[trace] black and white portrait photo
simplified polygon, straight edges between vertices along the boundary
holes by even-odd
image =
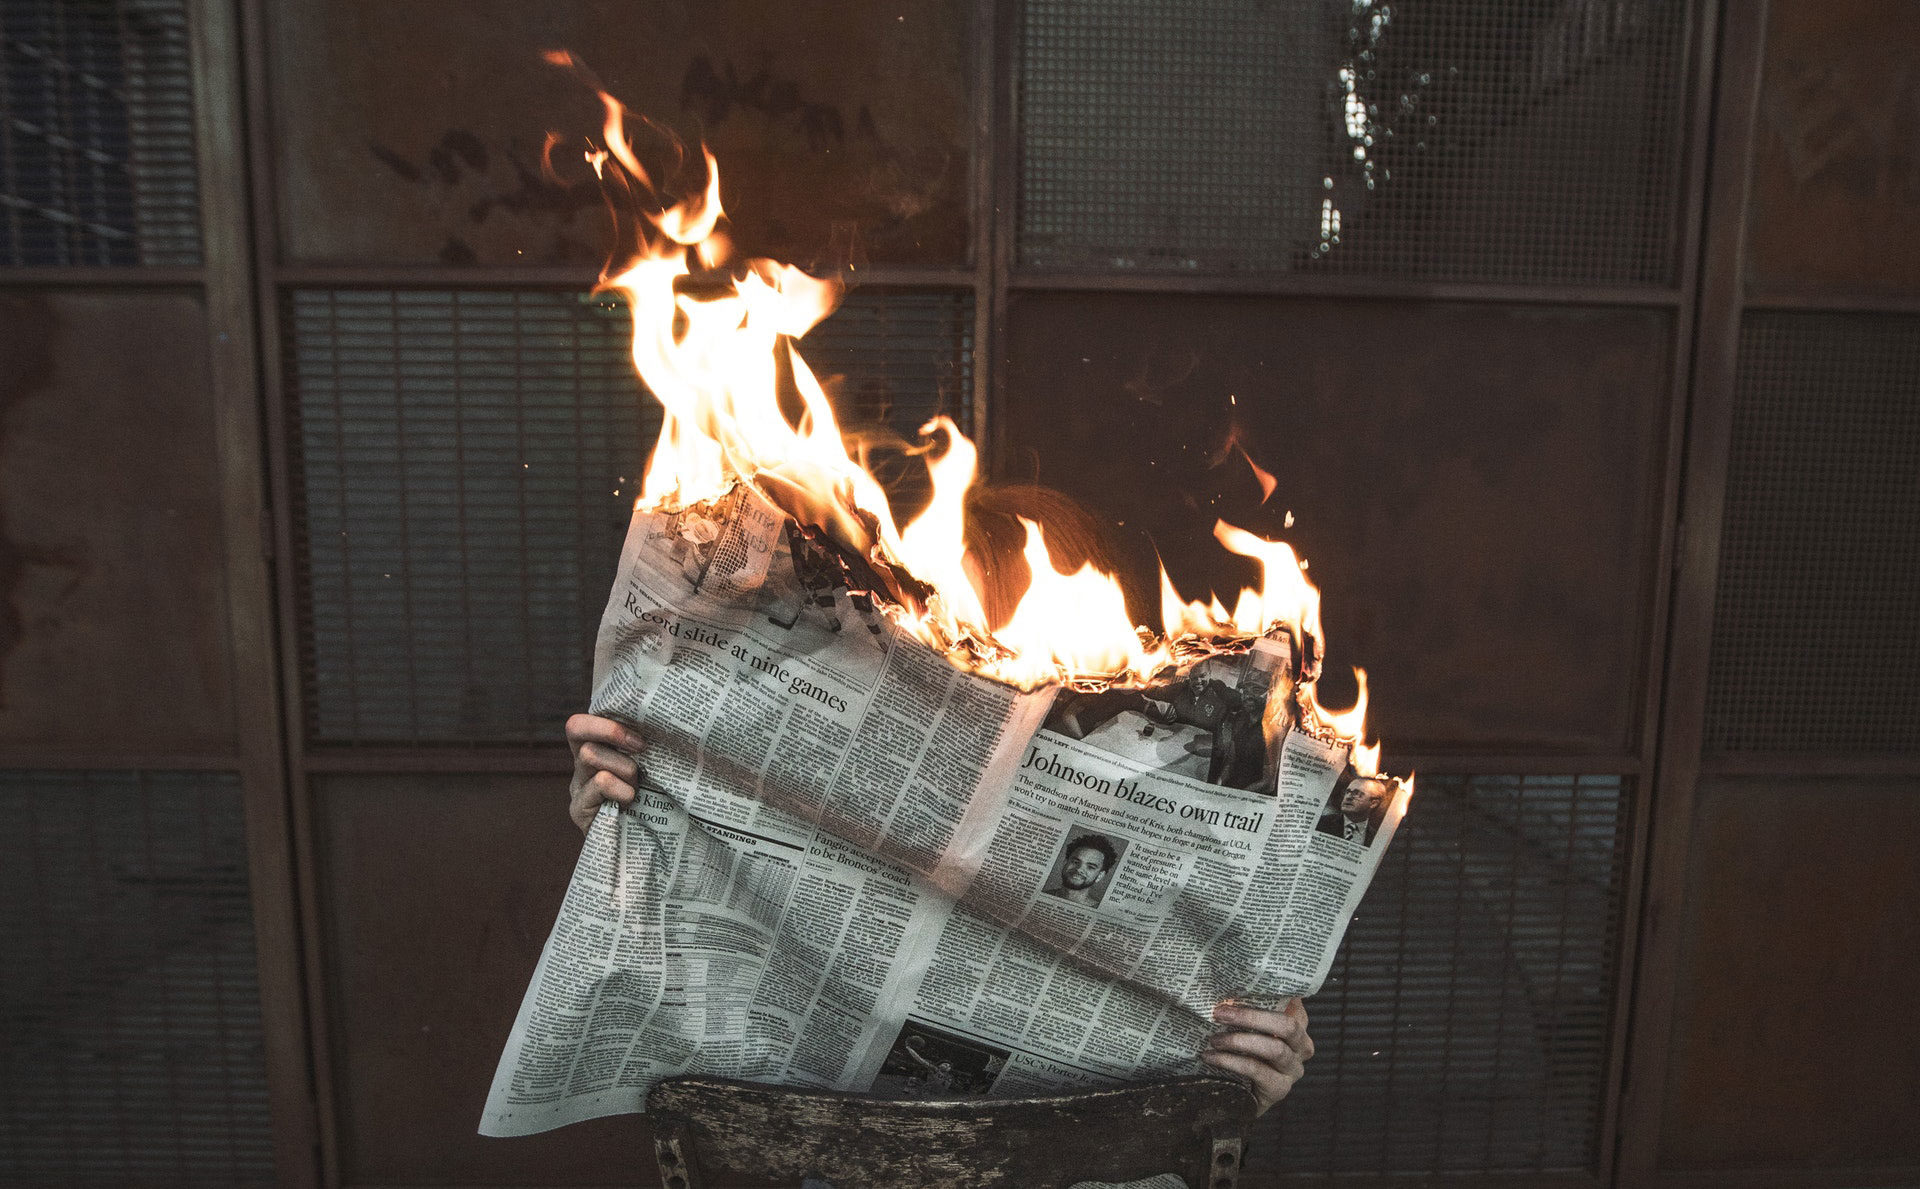
[[[1042,891],[1048,895],[1090,908],[1097,908],[1106,894],[1128,842],[1113,835],[1076,827],[1069,832]]]
[[[1316,825],[1317,831],[1366,847],[1373,843],[1392,799],[1393,783],[1385,777],[1358,775],[1350,765],[1338,780]]]

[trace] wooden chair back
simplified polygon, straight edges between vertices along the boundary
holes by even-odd
[[[665,1189],[733,1189],[740,1186],[781,1185],[796,1189],[809,1177],[838,1189],[1063,1189],[1085,1180],[1122,1183],[1171,1171],[1191,1189],[1235,1189],[1244,1155],[1245,1134],[1257,1110],[1253,1096],[1243,1084],[1217,1077],[1195,1077],[1053,1097],[1019,1099],[897,1100],[850,1093],[771,1086],[719,1078],[685,1077],[659,1082],[648,1095],[646,1107]]]

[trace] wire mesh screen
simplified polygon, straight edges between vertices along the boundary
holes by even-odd
[[[0,264],[15,266],[195,265],[200,254],[186,17],[182,0],[0,0]]]
[[[658,416],[632,371],[625,309],[567,294],[533,292],[312,290],[290,295],[291,381],[297,413],[309,735],[318,743],[548,742],[588,697],[591,643]],[[914,425],[971,382],[971,299],[951,295],[858,293],[805,340],[804,352],[822,377],[841,376],[842,397]]]
[[[602,607],[650,434],[628,354],[624,313],[611,304],[550,292],[299,291],[290,296],[292,383],[297,402],[305,558],[308,731],[316,741],[551,740],[557,723],[584,702],[588,684],[587,646]]]
[[[272,1183],[274,1174],[240,787],[229,773],[0,771],[0,1006],[5,1040],[0,1046],[0,1182],[11,1185]]]
[[[1617,284],[1669,282],[1676,258],[1680,143],[1687,76],[1683,0],[1314,0],[1297,4],[1230,0],[1199,13],[1175,0],[1035,0],[1024,7],[1019,68],[1021,122],[1019,260],[1030,268],[1213,271],[1305,270],[1437,280]]]
[[[1920,752],[1920,545],[1920,317],[1885,315],[1753,312],[1742,325],[1706,719],[1707,746],[1714,752],[1853,751]]]
[[[1276,1134],[1255,1145],[1254,1156],[1279,1173],[1503,1172],[1591,1169],[1596,1166],[1628,834],[1623,783],[1617,776],[1422,776],[1414,803],[1352,925],[1325,988],[1307,1004],[1317,1051],[1308,1076],[1277,1114]]]
[[[855,291],[828,320],[811,331],[801,343],[802,353],[823,382],[834,376],[841,378],[832,388],[838,413],[850,424],[882,424],[910,436],[934,414],[945,413],[971,433],[972,367],[974,312],[971,292]]]

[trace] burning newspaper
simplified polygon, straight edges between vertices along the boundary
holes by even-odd
[[[602,807],[498,1068],[481,1130],[512,1136],[638,1109],[651,1082],[688,1072],[895,1094],[1031,1094],[1204,1069],[1195,1059],[1219,999],[1272,1003],[1319,989],[1343,932],[1405,809],[1410,789],[1348,767],[1349,744],[1320,739],[1293,720],[1273,748],[1261,726],[1272,705],[1292,706],[1301,665],[1285,632],[1197,661],[1168,684],[1140,689],[1022,691],[957,669],[848,587],[836,560],[749,487],[679,513],[637,512],[598,637],[593,711],[634,724],[650,741],[639,798],[630,810]],[[1357,798],[1370,812],[1342,813]]]
[[[629,723],[650,741],[634,805],[600,810],[506,1046],[481,1123],[486,1135],[519,1135],[640,1107],[653,1081],[689,1072],[895,1094],[1030,1094],[1203,1069],[1196,1056],[1221,999],[1269,1005],[1316,990],[1411,796],[1411,785],[1377,775],[1378,747],[1361,743],[1365,702],[1337,715],[1318,706],[1319,600],[1290,547],[1220,523],[1221,546],[1258,562],[1263,578],[1234,602],[1183,602],[1162,571],[1161,631],[1135,626],[1115,576],[1054,556],[1040,520],[1000,514],[1001,549],[982,542],[972,444],[942,417],[922,430],[930,500],[903,528],[795,345],[838,301],[838,285],[765,260],[731,262],[712,157],[700,194],[657,210],[622,108],[606,95],[606,144],[587,159],[643,207],[638,256],[603,287],[623,293],[634,315],[633,361],[665,414],[597,640],[593,712]]]

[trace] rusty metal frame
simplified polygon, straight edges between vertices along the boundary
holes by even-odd
[[[246,224],[251,228],[251,301],[259,348],[257,380],[263,406],[272,553],[282,562],[275,567],[274,608],[281,656],[290,660],[279,667],[278,697],[287,758],[286,777],[294,866],[293,894],[298,904],[307,1012],[305,1040],[311,1071],[318,1184],[340,1185],[340,1155],[332,1073],[323,924],[319,914],[319,877],[311,792],[306,765],[298,644],[297,554],[294,549],[290,439],[285,404],[278,305],[280,270],[271,101],[264,5],[260,0],[237,0],[241,58],[243,64],[245,153],[249,162]]]
[[[258,349],[263,337],[255,315],[255,248],[251,227],[242,46],[237,11],[228,0],[186,0],[186,31],[193,70],[193,118],[203,264],[190,267],[41,267],[0,269],[0,290],[19,288],[190,292],[201,300],[206,320],[209,390],[221,507],[226,628],[233,683],[233,751],[148,751],[113,755],[113,769],[236,772],[240,781],[276,1182],[290,1187],[321,1184],[308,982],[314,970],[305,943],[293,825],[297,802],[288,797],[289,767],[280,697],[269,516],[263,471]],[[95,750],[9,748],[9,765],[69,770],[99,768],[102,760]]]
[[[1486,1189],[1489,1185],[1502,1189],[1601,1189],[1606,1183],[1587,1172],[1552,1171],[1532,1173],[1508,1173],[1342,1174],[1332,1177],[1321,1174],[1244,1174],[1241,1189],[1252,1189],[1256,1186],[1273,1186],[1279,1189],[1322,1189],[1331,1184],[1343,1189]],[[1253,1135],[1248,1140],[1252,1160],[1264,1164],[1275,1156],[1272,1150],[1262,1144],[1260,1135]]]
[[[1916,762],[1912,754],[1839,754],[1811,752],[1781,752],[1777,753],[1746,753],[1702,756],[1701,763],[1702,775],[1719,776],[1786,777],[1852,777],[1909,776],[1915,774]]]
[[[1911,290],[1893,291],[1882,289],[1852,289],[1817,285],[1772,283],[1749,284],[1745,298],[1745,308],[1757,310],[1775,310],[1862,313],[1920,314],[1920,293]]]
[[[277,283],[285,287],[474,288],[548,289],[587,293],[601,280],[600,270],[565,266],[519,266],[503,265],[460,267],[438,265],[321,265],[296,263],[279,266],[274,273]],[[832,274],[851,285],[952,289],[971,289],[975,283],[973,269],[872,267]]]
[[[1649,838],[1659,784],[1653,778],[1661,739],[1660,714],[1666,687],[1668,645],[1681,535],[1679,521],[1688,398],[1694,362],[1694,330],[1700,302],[1702,242],[1707,233],[1708,163],[1713,143],[1713,104],[1720,31],[1720,0],[1699,0],[1688,7],[1686,33],[1690,71],[1682,152],[1676,175],[1685,180],[1676,233],[1678,300],[1674,315],[1667,420],[1662,430],[1663,465],[1654,538],[1655,560],[1646,597],[1648,631],[1636,684],[1643,699],[1633,747],[1639,761],[1628,813],[1621,927],[1614,976],[1606,1078],[1598,1137],[1599,1168],[1602,1184],[1619,1183],[1623,1099],[1636,1022],[1632,1010],[1649,856]]]
[[[1707,655],[1710,643],[1730,448],[1732,400],[1744,282],[1745,235],[1767,12],[1766,0],[1726,0],[1717,47],[1710,166],[1701,236],[1684,467],[1674,554],[1675,579],[1669,625],[1647,832],[1628,1051],[1619,1098],[1615,1181],[1634,1186],[1656,1177],[1680,955],[1679,921],[1704,733]]]
[[[988,273],[983,283],[988,296],[985,341],[976,348],[986,353],[984,361],[976,354],[976,373],[986,385],[983,402],[986,418],[975,425],[986,456],[985,472],[992,476],[1008,456],[1002,420],[993,415],[1006,397],[1008,309],[1016,241],[1019,102],[1017,61],[1020,27],[1019,0],[976,0],[977,19],[990,23],[991,52],[981,63],[972,85],[989,97],[992,108],[984,154],[990,173],[986,207],[980,215],[991,253],[981,263]]]
[[[1024,270],[1011,277],[1012,289],[1052,292],[1133,292],[1159,294],[1239,295],[1558,305],[1673,307],[1683,298],[1681,289],[1666,285],[1562,285],[1462,282],[1429,282],[1383,278],[1290,273],[1206,274],[1118,272],[1110,274]]]
[[[1650,1176],[1643,1182],[1629,1183],[1656,1185],[1664,1189],[1832,1189],[1838,1177],[1850,1189],[1904,1189],[1914,1184],[1914,1173],[1911,1167],[1881,1166],[1837,1171],[1831,1167],[1795,1169],[1768,1168],[1672,1171]]]
[[[238,149],[243,124],[236,14],[221,0],[193,0],[189,9],[193,60],[197,63],[196,136],[200,173],[211,392],[215,408],[225,515],[227,594],[234,690],[235,731],[239,744],[264,1043],[277,1180],[285,1186],[316,1186],[319,1174],[307,1013],[283,732],[275,689],[278,659],[271,605],[271,581],[258,397],[257,327],[252,320],[245,157]]]
[[[1666,308],[1673,310],[1673,377],[1661,488],[1650,502],[1657,524],[1638,733],[1620,755],[1437,754],[1403,757],[1425,771],[1635,775],[1626,904],[1597,1173],[1506,1177],[1517,1185],[1640,1184],[1654,1169],[1677,951],[1669,909],[1681,890],[1702,729],[1704,652],[1715,578],[1734,336],[1741,306],[1740,247],[1765,7],[1729,0],[1723,31],[1718,0],[1698,0],[1689,8],[1689,82],[1676,284],[1651,286],[1441,284],[1341,277],[1057,273],[1016,269],[1019,7],[1017,0],[974,0],[970,266],[959,269],[863,269],[861,283],[974,291],[974,427],[991,459],[1005,456],[998,408],[1005,399],[1008,301],[1014,291],[1197,293]],[[293,482],[278,301],[289,286],[589,289],[598,274],[577,268],[307,265],[280,261],[265,0],[193,0],[196,60],[207,65],[201,152],[208,261],[201,269],[44,269],[0,271],[0,285],[206,285],[210,320],[232,340],[215,351],[236,652],[297,658],[302,614],[294,571]],[[564,773],[569,767],[560,747],[308,747],[298,663],[281,664],[239,674],[244,769],[280,1169],[288,1183],[339,1184],[342,1174],[333,1096],[312,778],[317,774],[434,771]],[[1920,298],[1786,289],[1752,295],[1755,307],[1920,311]],[[1727,770],[1805,770],[1804,758],[1744,757]],[[231,767],[230,757],[169,757],[171,766]],[[280,563],[269,581],[260,543],[265,527]],[[263,512],[258,454],[264,440],[270,509]],[[1733,1182],[1705,1175],[1680,1179],[1703,1185]]]
[[[240,762],[232,752],[117,751],[107,758],[97,749],[16,747],[10,746],[5,751],[5,764],[7,768],[64,771],[99,770],[105,765],[117,771],[236,772]]]
[[[991,346],[1000,342],[995,321],[996,295],[994,266],[996,247],[994,210],[999,172],[992,155],[995,144],[996,92],[991,83],[998,58],[996,35],[1001,23],[996,20],[994,0],[974,0],[971,14],[969,76],[971,94],[972,136],[969,273],[974,296],[973,373],[969,427],[974,438],[984,440],[993,420],[990,405],[995,388],[990,373]]]
[[[197,288],[206,280],[209,270],[203,267],[57,266],[0,268],[0,288],[167,288],[188,289]]]
[[[303,759],[307,772],[318,774],[385,774],[458,772],[479,775],[550,774],[565,776],[572,771],[571,757],[563,743],[557,739],[552,745],[506,744],[479,748],[448,745],[321,746],[308,748]]]

